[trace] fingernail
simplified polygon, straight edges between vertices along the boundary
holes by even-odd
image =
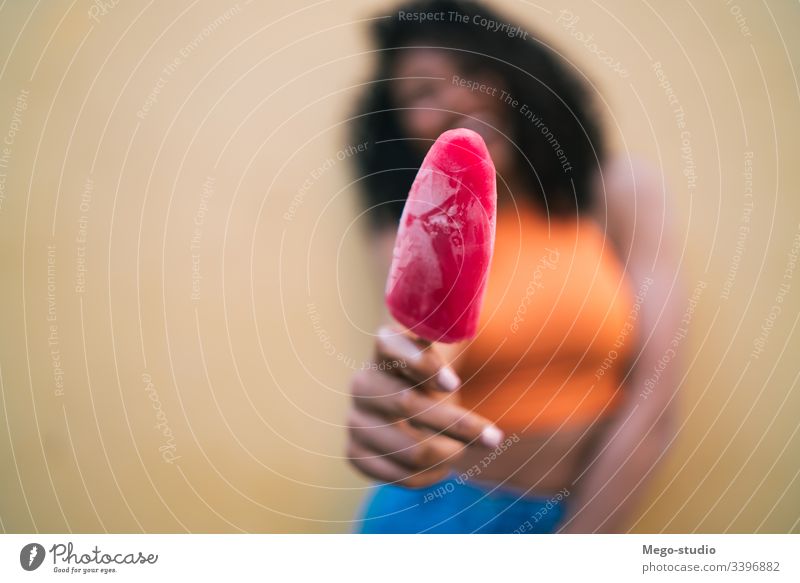
[[[460,379],[450,366],[445,366],[440,369],[437,375],[437,381],[440,387],[446,391],[451,392],[455,391],[460,386]]]
[[[480,438],[482,443],[486,446],[492,448],[497,447],[501,442],[504,436],[503,432],[494,425],[489,425],[483,429]]]

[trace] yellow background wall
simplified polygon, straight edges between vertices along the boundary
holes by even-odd
[[[347,378],[369,354],[369,335],[381,315],[381,282],[375,278],[348,169],[345,119],[370,65],[364,21],[391,9],[388,2],[361,1],[315,2],[122,2],[105,10],[90,2],[5,2],[0,13],[0,140],[5,162],[0,164],[0,525],[4,531],[193,531],[346,532],[366,483],[342,461]],[[685,347],[691,365],[683,386],[683,425],[678,442],[653,482],[633,529],[637,531],[800,531],[798,337],[800,276],[786,263],[800,242],[799,99],[796,71],[800,8],[793,2],[506,2],[492,3],[558,48],[597,85],[611,143],[661,164],[682,220],[683,265],[690,288],[702,290]],[[652,63],[659,63],[683,109],[696,173],[694,189],[686,175],[681,134]],[[591,34],[598,48],[625,66],[626,78],[603,64],[581,40]],[[752,208],[746,193],[746,157],[752,165]],[[579,18],[568,30],[561,9]],[[751,354],[759,338],[765,341],[760,355]]]

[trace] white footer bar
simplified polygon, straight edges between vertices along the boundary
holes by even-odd
[[[526,581],[731,581],[800,582],[800,536],[796,535],[309,535],[0,535],[0,581],[176,581],[221,579],[225,581],[320,581],[425,583],[429,581],[457,582]]]

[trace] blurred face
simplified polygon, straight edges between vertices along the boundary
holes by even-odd
[[[450,51],[435,49],[407,49],[397,60],[393,74],[393,94],[395,105],[400,108],[409,108],[399,112],[401,125],[408,136],[422,139],[419,143],[420,148],[427,151],[431,142],[446,130],[462,127],[474,130],[484,138],[499,175],[509,175],[514,162],[514,151],[511,141],[511,122],[508,108],[502,104],[501,92],[506,89],[499,77],[486,71],[466,72]]]

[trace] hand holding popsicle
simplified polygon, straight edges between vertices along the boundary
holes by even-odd
[[[496,197],[494,168],[483,140],[473,131],[462,129],[444,132],[430,149],[413,184],[400,223],[385,298],[391,314],[411,332],[383,326],[377,335],[375,361],[379,366],[355,375],[352,386],[354,404],[349,417],[350,437],[347,454],[354,466],[370,477],[411,487],[427,486],[443,478],[466,445],[477,444],[494,448],[503,438],[502,432],[487,420],[457,405],[457,390],[460,380],[431,342],[455,342],[475,336],[494,243]]]
[[[476,444],[495,448],[503,438],[502,433],[487,420],[459,406],[456,391],[460,384],[458,376],[444,361],[438,351],[425,341],[415,340],[400,331],[387,326],[380,329],[376,341],[375,368],[358,372],[354,377],[351,388],[353,402],[348,421],[350,431],[347,455],[354,466],[369,477],[410,487],[422,487],[442,480],[467,445]]]

